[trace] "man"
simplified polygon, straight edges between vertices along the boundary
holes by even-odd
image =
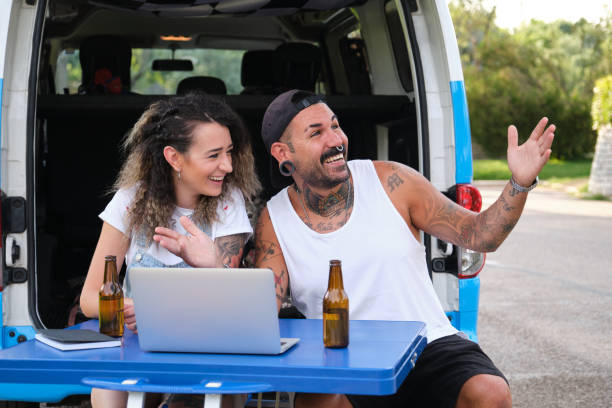
[[[511,125],[508,130],[508,162],[512,177],[497,201],[485,211],[478,214],[468,211],[447,199],[416,171],[402,164],[390,162],[347,161],[348,138],[343,132],[334,113],[319,96],[293,89],[280,95],[269,105],[263,119],[262,136],[267,149],[273,157],[271,179],[277,184],[290,175],[294,182],[271,199],[260,215],[256,229],[256,266],[274,270],[278,308],[286,297],[290,282],[293,304],[308,318],[322,318],[322,298],[327,286],[328,260],[342,259],[345,288],[350,300],[351,319],[417,320],[426,322],[428,345],[396,395],[383,397],[301,394],[296,400],[296,407],[316,406],[345,407],[378,406],[511,407],[510,389],[503,375],[476,344],[458,335],[446,317],[428,276],[424,248],[420,241],[420,230],[448,242],[480,252],[494,251],[514,227],[523,209],[528,191],[536,185],[539,172],[550,156],[555,126],[546,127],[547,119],[542,118],[524,145],[518,146],[517,129]]]

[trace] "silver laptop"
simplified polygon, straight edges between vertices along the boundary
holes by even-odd
[[[270,269],[246,269],[222,268],[218,269],[184,268],[159,268],[133,267],[129,271],[138,329],[138,338],[141,349],[148,351],[258,354],[280,354],[299,342],[297,338],[280,338],[273,273]]]

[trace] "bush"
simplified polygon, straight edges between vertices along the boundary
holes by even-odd
[[[560,91],[552,87],[548,89],[544,87],[532,84],[522,78],[522,74],[511,67],[502,68],[493,72],[477,72],[472,66],[465,71],[472,137],[485,151],[491,158],[505,158],[507,147],[507,127],[513,123],[517,128],[519,135],[519,143],[523,142],[530,136],[531,132],[541,117],[545,116],[549,118],[549,123],[556,124],[555,139],[552,149],[552,157],[566,160],[583,158],[594,150],[597,134],[592,128],[590,101],[585,97],[577,95],[569,98],[563,96]]]
[[[612,124],[612,75],[596,80],[591,115],[592,113],[593,129],[597,130],[605,124]]]
[[[455,25],[463,66],[473,140],[492,158],[502,158],[506,156],[508,125],[513,124],[518,128],[520,144],[527,139],[539,119],[544,116],[548,117],[550,122],[556,124],[555,141],[552,147],[552,157],[562,159],[578,159],[586,157],[594,151],[597,136],[592,127],[591,109],[595,79],[610,72],[609,68],[612,63],[612,15],[597,25],[583,19],[573,23],[562,21],[547,23],[533,20],[510,33],[494,24],[495,10],[487,10],[483,0],[462,1],[452,1],[450,7]],[[608,85],[605,92],[609,93],[612,86]]]

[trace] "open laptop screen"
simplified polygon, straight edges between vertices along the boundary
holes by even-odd
[[[130,269],[130,278],[134,300],[140,348],[149,351],[266,354],[279,354],[281,350],[273,272],[267,269],[217,268],[157,268],[135,267]]]

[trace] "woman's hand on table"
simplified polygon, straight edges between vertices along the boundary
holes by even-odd
[[[124,298],[124,320],[127,328],[137,334],[137,327],[135,314],[134,303],[132,298]]]

